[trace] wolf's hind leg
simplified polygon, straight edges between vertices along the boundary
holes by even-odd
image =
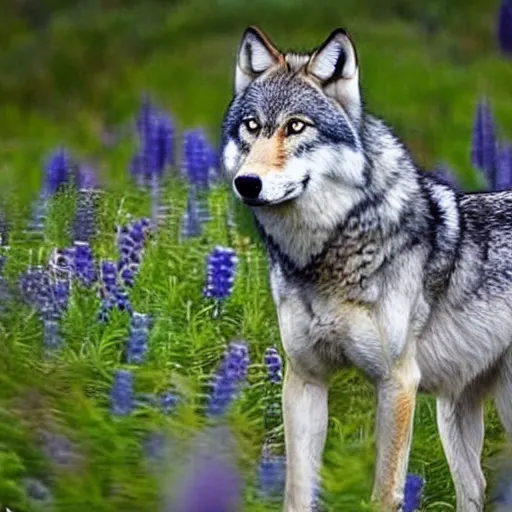
[[[466,391],[457,399],[442,397],[437,398],[437,419],[439,432],[444,450],[455,486],[457,502],[457,512],[483,512],[486,482],[481,467],[481,455],[484,437],[483,400],[481,394]]]
[[[496,381],[494,393],[495,401],[499,416],[504,427],[508,434],[512,436],[512,349],[509,349],[504,358],[503,363],[500,369],[500,373]]]

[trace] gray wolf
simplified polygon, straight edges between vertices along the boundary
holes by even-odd
[[[373,498],[383,510],[400,510],[410,447],[416,395],[419,390],[436,394],[439,432],[455,485],[458,512],[482,512],[486,485],[480,462],[484,434],[483,399],[491,393],[506,430],[512,433],[512,192],[462,194],[416,166],[408,151],[385,123],[364,110],[359,87],[359,62],[353,42],[344,29],[335,30],[318,49],[309,54],[281,53],[261,31],[251,27],[244,33],[236,61],[235,90],[223,123],[222,157],[226,173],[232,181],[234,192],[251,209],[269,254],[271,287],[287,362],[283,399],[287,462],[285,512],[311,511],[327,428],[327,391],[332,373],[349,365],[359,366],[375,384],[377,396],[376,434],[377,448]]]

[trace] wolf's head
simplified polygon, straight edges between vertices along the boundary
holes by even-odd
[[[236,193],[247,205],[269,207],[286,203],[305,201],[307,197],[334,187],[348,195],[362,189],[366,185],[365,163],[359,132],[362,116],[356,51],[350,38],[344,30],[336,29],[319,48],[310,54],[281,53],[260,30],[250,27],[244,33],[237,58],[235,78],[235,96],[226,114],[223,129],[223,161]]]

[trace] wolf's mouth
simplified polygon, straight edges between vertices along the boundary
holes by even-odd
[[[296,186],[294,187],[289,187],[281,198],[277,200],[273,200],[269,201],[262,198],[241,198],[245,205],[256,207],[263,206],[269,206],[282,204],[293,200],[300,196],[306,189],[310,180],[310,176],[308,174],[300,183],[300,188]]]

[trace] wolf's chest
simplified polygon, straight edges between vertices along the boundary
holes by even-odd
[[[375,335],[378,329],[371,301],[347,299],[343,293],[339,294],[334,293],[326,295],[313,289],[288,282],[278,270],[271,273],[272,291],[278,314],[282,342],[288,357],[297,366],[313,374],[318,373],[324,375],[329,372],[350,363],[360,367],[370,375],[380,370],[374,365],[375,353],[380,353],[380,347],[372,341],[379,338]],[[375,295],[373,287],[369,286],[367,290],[368,294]]]

